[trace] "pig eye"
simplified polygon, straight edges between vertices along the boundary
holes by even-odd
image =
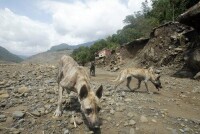
[[[86,114],[88,115],[92,113],[92,109],[91,108],[87,108],[89,109],[86,109]]]

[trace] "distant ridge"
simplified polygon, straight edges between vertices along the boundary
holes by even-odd
[[[26,58],[23,62],[24,63],[28,63],[45,64],[53,64],[58,63],[59,59],[64,55],[72,55],[70,54],[74,51],[73,50],[82,46],[88,47],[94,44],[97,41],[90,41],[92,42],[87,42],[82,44],[76,45],[72,46],[74,45],[69,45],[65,43],[64,43],[54,46],[51,47],[50,50],[49,50],[45,52],[39,53],[30,57]]]
[[[47,50],[51,52],[65,50],[73,50],[78,48],[82,46],[87,47],[88,47],[94,44],[96,41],[90,41],[92,42],[88,42],[76,45],[69,45],[65,43],[64,43],[54,46],[51,47],[50,50]]]
[[[22,61],[24,60],[18,56],[14,54],[13,54],[6,49],[4,47],[0,46],[0,60],[2,61],[9,62],[13,62],[18,63]]]
[[[51,52],[65,50],[69,50],[73,49],[73,46],[69,45],[65,43],[64,43],[54,46],[51,47],[50,50],[47,50]]]
[[[23,61],[23,63],[27,63],[40,64],[54,64],[58,63],[59,59],[64,55],[70,55],[72,52],[72,50],[61,50],[63,51],[59,50],[61,51],[50,51],[39,53],[30,57],[29,57]]]
[[[19,57],[24,60],[30,56],[20,55],[16,55]]]

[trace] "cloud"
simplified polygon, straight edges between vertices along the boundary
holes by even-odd
[[[48,11],[52,13],[53,22],[53,26],[58,34],[62,35],[66,35],[69,34],[74,37],[76,38],[81,37],[84,41],[95,40],[99,38],[103,38],[115,32],[119,29],[123,27],[123,25],[124,25],[122,21],[124,18],[129,12],[125,4],[122,4],[120,1],[116,0],[88,0],[84,1],[84,3],[80,1],[76,1],[72,3],[65,3],[53,1],[47,1],[43,2],[43,9]]]
[[[44,51],[50,44],[50,37],[48,27],[48,25],[40,22],[34,21],[25,16],[20,16],[15,14],[10,10],[7,8],[3,9],[5,10],[0,10],[0,45],[7,48],[8,49],[12,52],[17,53],[22,53],[26,55],[30,55],[39,52]]]
[[[129,12],[133,13],[141,10],[141,3],[146,0],[129,0],[128,2],[128,6]]]
[[[108,37],[106,36],[111,35],[124,26],[123,21],[127,15],[131,14],[135,11],[139,10],[138,6],[141,7],[141,0],[126,0],[126,2],[123,0],[80,0],[68,1],[44,0],[42,1],[37,1],[38,9],[34,10],[39,10],[44,12],[52,17],[50,22],[44,23],[38,20],[32,20],[30,15],[29,17],[16,14],[8,8],[0,9],[0,45],[6,48],[10,51],[16,54],[31,55],[35,54],[39,52],[45,51],[54,45],[61,43],[67,43],[71,45],[82,43]]]

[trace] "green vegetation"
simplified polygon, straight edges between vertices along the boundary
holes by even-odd
[[[98,41],[91,46],[89,47],[82,46],[78,48],[73,51],[72,56],[75,60],[82,64],[84,64],[90,61],[93,61],[95,57],[95,52],[99,52],[98,51],[103,49],[104,48],[114,49],[119,45],[111,41],[109,41],[109,38],[111,37],[109,37],[105,40],[103,39]]]
[[[23,61],[21,58],[16,55],[15,55],[11,53],[6,49],[0,46],[0,61],[12,62],[16,62],[17,63]]]
[[[152,4],[151,8],[149,7],[149,3],[145,0],[142,4],[142,11],[137,12],[127,16],[124,20],[125,25],[122,29],[117,31],[117,33],[104,39],[98,41],[93,45],[89,47],[81,47],[77,49],[76,48],[72,54],[73,58],[80,63],[84,64],[89,61],[94,60],[94,53],[104,48],[114,49],[120,45],[134,40],[138,38],[145,37],[149,37],[149,34],[153,28],[159,25],[169,21],[173,21],[182,13],[187,9],[195,4],[199,2],[199,0],[151,0]]]

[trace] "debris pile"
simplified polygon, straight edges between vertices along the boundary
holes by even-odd
[[[174,22],[170,22],[155,28],[151,34],[151,38],[145,46],[139,53],[135,58],[134,61],[137,61],[140,65],[145,66],[151,66],[153,65],[157,67],[171,66],[173,69],[177,69],[182,70],[177,73],[177,76],[185,71],[188,75],[190,72],[190,76],[185,75],[188,77],[194,76],[199,70],[200,72],[200,61],[199,63],[200,54],[198,49],[200,45],[198,33],[193,28],[177,22],[173,23]]]

